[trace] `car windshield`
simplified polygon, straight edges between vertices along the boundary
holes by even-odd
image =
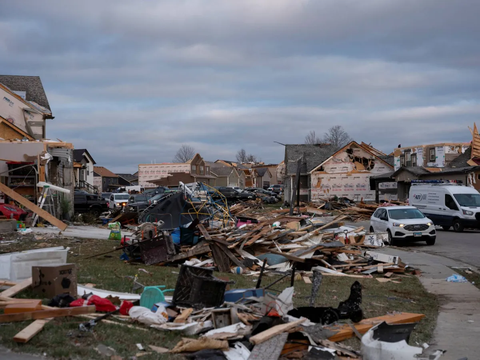
[[[394,220],[411,219],[418,219],[425,218],[424,214],[418,210],[416,209],[391,209],[393,210],[388,210],[389,217]]]
[[[480,207],[480,194],[454,194],[455,199],[456,199],[460,206],[467,207]]]
[[[114,195],[115,200],[128,200],[130,195],[128,194],[116,194],[118,195]]]

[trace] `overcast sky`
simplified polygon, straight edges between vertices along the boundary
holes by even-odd
[[[356,140],[369,143],[385,152],[391,152],[400,142],[403,146],[448,141],[471,141],[468,129],[480,115],[480,1],[424,0],[366,0],[358,1],[256,0],[88,1],[16,1],[3,5],[0,14],[0,73],[15,75],[37,75],[41,77],[55,118],[47,124],[47,137],[74,143],[76,148],[87,148],[98,163],[116,172],[136,172],[138,163],[169,162],[183,143],[192,146],[207,160],[233,159],[240,147],[268,162],[277,163],[283,159],[284,147],[275,143],[302,143],[310,129],[321,135],[331,126],[339,124]]]

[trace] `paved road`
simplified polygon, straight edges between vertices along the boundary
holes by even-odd
[[[425,242],[411,243],[405,246],[401,246],[402,249],[416,251],[420,251],[438,255],[463,262],[479,269],[480,269],[480,231],[465,231],[461,233],[457,233],[452,231],[445,231],[441,230],[437,230],[437,237],[436,244],[432,246],[426,246]]]

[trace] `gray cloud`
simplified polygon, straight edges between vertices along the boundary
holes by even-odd
[[[87,147],[98,163],[117,171],[134,172],[138,163],[170,161],[181,144],[190,144],[207,159],[234,158],[236,151],[242,147],[269,162],[281,162],[285,149],[274,142],[301,143],[310,129],[321,134],[333,125],[340,124],[357,140],[368,142],[388,153],[399,143],[403,145],[444,141],[470,141],[468,128],[479,116],[480,74],[479,23],[476,19],[480,9],[478,1],[415,0],[321,1],[296,0],[236,1],[211,0],[129,1],[124,0],[68,2],[57,0],[40,2],[16,1],[1,9],[0,24],[0,67],[5,74],[41,75],[55,118],[49,124],[46,135],[75,143],[76,148]]]

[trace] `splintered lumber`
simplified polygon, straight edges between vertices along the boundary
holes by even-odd
[[[23,321],[30,320],[45,319],[57,317],[61,317],[77,315],[91,313],[95,313],[95,306],[81,306],[83,307],[62,308],[56,309],[52,309],[36,311],[20,313],[12,314],[8,314],[0,315],[0,323],[13,322]]]
[[[271,250],[270,253],[283,256],[289,260],[292,261],[296,262],[300,262],[304,263],[305,261],[305,259],[292,255],[288,253]]]
[[[183,260],[194,256],[201,255],[207,253],[211,251],[210,247],[208,243],[198,245],[189,251],[178,254],[170,258],[168,262],[172,262],[180,260]]]
[[[69,226],[55,217],[39,207],[21,195],[0,182],[0,191],[27,208],[61,230],[63,231]]]
[[[365,319],[358,323],[354,324],[355,329],[361,334],[364,334],[374,326],[384,321],[389,324],[393,324],[414,323],[419,321],[426,316],[424,314],[406,313],[395,313],[373,318]],[[354,332],[350,325],[346,324],[344,325],[335,325],[327,326],[326,329],[335,333],[335,334],[327,339],[331,341],[336,342],[345,340],[354,336]]]
[[[270,339],[275,336],[294,328],[304,322],[307,318],[301,318],[301,319],[291,322],[285,324],[277,325],[262,332],[250,338],[250,342],[256,345],[260,344]]]
[[[13,340],[18,343],[26,343],[30,340],[44,328],[44,326],[52,319],[44,319],[42,320],[36,320],[29,325],[14,336]]]
[[[32,284],[32,278],[28,278],[15,285],[8,289],[0,293],[0,298],[8,298],[12,297],[31,286]]]
[[[193,310],[193,308],[189,308],[184,310],[183,311],[180,316],[176,316],[178,317],[174,320],[174,323],[186,323],[186,321],[191,314],[192,314]]]
[[[225,254],[219,247],[219,245],[220,244],[212,243],[210,247],[212,251],[213,259],[218,268],[219,272],[230,272],[230,260]]]

